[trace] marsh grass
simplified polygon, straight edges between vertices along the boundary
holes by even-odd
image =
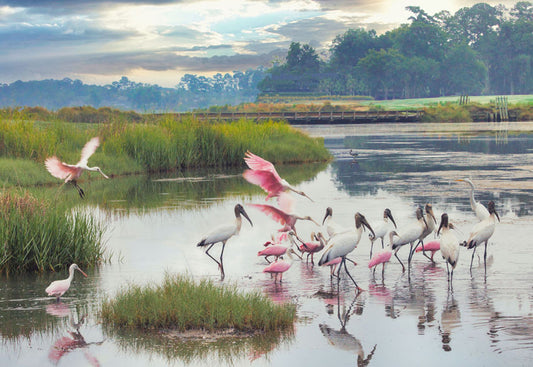
[[[295,305],[290,304],[276,305],[265,296],[257,292],[253,293],[240,293],[233,287],[215,285],[212,281],[204,280],[197,282],[184,276],[172,276],[167,273],[162,285],[140,286],[132,285],[118,294],[115,299],[105,301],[102,306],[101,317],[104,322],[114,327],[138,330],[146,330],[174,329],[179,331],[196,330],[214,331],[228,329],[249,332],[263,331],[264,332],[286,330],[292,328],[296,313]]]
[[[53,205],[48,201],[39,200],[27,193],[22,193],[12,190],[0,192],[0,274],[6,274],[28,272],[41,272],[45,270],[55,270],[64,269],[74,262],[82,266],[94,265],[103,261],[104,253],[103,243],[104,225],[89,215],[78,210],[68,211],[63,208]]]

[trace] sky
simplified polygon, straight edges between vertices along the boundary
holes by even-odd
[[[310,44],[325,58],[333,38],[351,28],[374,29],[379,35],[406,22],[411,14],[405,10],[405,6],[419,6],[431,15],[446,9],[452,14],[463,7],[470,7],[480,1],[436,0],[409,1],[398,0],[173,0],[0,0],[0,83],[11,83],[17,81],[72,78],[79,79],[87,84],[105,85],[126,76],[132,81],[159,85],[165,87],[175,87],[185,73],[208,76],[263,66],[270,67],[275,60],[283,60],[292,41]],[[491,5],[502,4],[510,8],[519,0],[484,1]]]

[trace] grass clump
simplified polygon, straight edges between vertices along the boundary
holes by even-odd
[[[167,274],[162,285],[141,287],[133,285],[123,291],[113,300],[106,300],[102,306],[101,316],[103,321],[116,327],[141,330],[176,329],[180,331],[195,330],[204,330],[213,331],[229,329],[248,332],[257,331],[277,331],[291,328],[293,324],[296,314],[295,306],[291,304],[277,305],[260,293],[242,294],[233,288],[217,286],[208,280],[203,280],[198,283],[189,278],[182,276],[171,276]]]
[[[4,274],[28,272],[41,272],[47,269],[56,270],[66,268],[75,261],[80,267],[97,264],[103,260],[103,250],[102,241],[104,230],[103,226],[88,214],[76,211],[68,212],[43,200],[39,200],[27,193],[19,193],[12,191],[0,192],[0,274]]]

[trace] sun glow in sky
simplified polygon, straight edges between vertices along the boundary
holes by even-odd
[[[106,84],[126,76],[134,81],[173,87],[185,73],[208,75],[255,68],[260,65],[270,66],[275,58],[284,57],[291,41],[310,43],[320,53],[328,50],[334,37],[350,28],[374,29],[380,34],[408,22],[409,12],[404,9],[408,6],[418,6],[431,15],[445,9],[452,14],[463,7],[473,5],[479,1],[429,0],[416,1],[404,0],[288,0],[284,1],[270,0],[205,1],[201,0],[89,0],[80,2],[68,0],[0,0],[0,83],[10,83],[17,80],[34,80],[69,77],[93,84]],[[511,8],[517,1],[487,1],[492,5],[502,4]]]

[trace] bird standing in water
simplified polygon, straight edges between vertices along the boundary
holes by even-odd
[[[72,264],[69,268],[69,277],[65,279],[61,280],[53,281],[44,291],[50,296],[55,296],[57,301],[59,302],[61,296],[69,289],[74,276],[74,271],[77,270],[81,272],[87,278],[87,274],[80,269],[77,264]]]

